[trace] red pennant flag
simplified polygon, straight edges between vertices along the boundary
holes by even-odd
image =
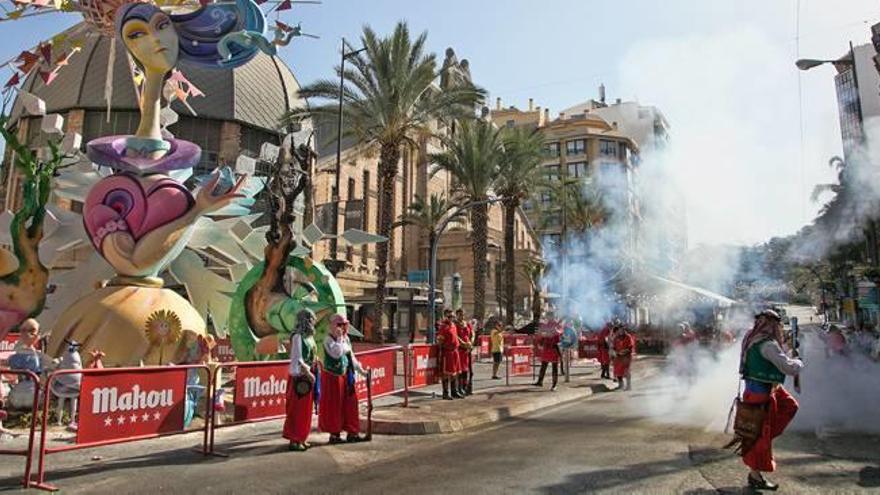
[[[3,88],[9,88],[17,85],[20,81],[20,77],[18,72],[16,72],[6,83]]]
[[[284,32],[288,32],[292,30],[292,27],[280,21],[276,21],[276,27],[282,31]]]
[[[57,71],[53,70],[54,71],[47,71],[39,70],[39,74],[44,83],[48,86],[54,80],[57,75]]]
[[[280,11],[288,10],[292,8],[291,0],[285,0],[278,6],[279,7],[275,10]]]
[[[51,63],[51,57],[52,49],[50,44],[44,43],[40,43],[39,49],[41,53],[44,60]]]
[[[268,0],[255,0],[255,3],[259,5],[260,5],[266,2]]]
[[[33,68],[39,59],[39,57],[33,53],[26,51],[24,51],[17,57],[16,62],[20,63],[17,68],[24,73],[29,73]]]

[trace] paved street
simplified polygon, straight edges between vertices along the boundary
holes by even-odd
[[[231,457],[206,459],[190,450],[198,440],[194,437],[159,440],[51,456],[49,480],[62,486],[67,493],[385,493],[740,493],[746,473],[736,457],[718,449],[726,437],[699,426],[685,427],[661,423],[640,413],[652,401],[671,392],[662,386],[647,390],[639,382],[632,393],[606,392],[517,419],[503,421],[484,428],[452,434],[411,437],[377,436],[372,444],[321,446],[327,435],[312,435],[317,446],[305,454],[287,452],[276,422],[219,431],[217,448],[228,452]],[[780,493],[880,493],[880,450],[877,436],[825,435],[821,440],[810,434],[787,433],[777,444],[781,470],[774,478],[784,486]],[[21,469],[5,457],[2,471],[8,476]],[[10,487],[15,482],[8,477],[3,484]]]

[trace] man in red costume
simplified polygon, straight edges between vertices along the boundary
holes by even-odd
[[[631,390],[631,364],[635,353],[636,345],[636,341],[635,336],[628,332],[625,325],[620,324],[615,327],[613,335],[611,347],[613,352],[613,369],[615,378],[618,383],[618,390],[624,389],[624,377],[626,380],[625,390]]]
[[[548,364],[552,364],[552,382],[551,391],[555,391],[557,387],[559,368],[559,363],[561,359],[561,352],[560,345],[562,334],[562,327],[559,321],[554,319],[551,315],[541,326],[541,332],[538,338],[538,342],[539,356],[541,360],[541,365],[537,381],[534,386],[543,386],[543,381],[547,370]]]
[[[453,314],[452,310],[448,308],[444,310],[444,319],[438,322],[437,342],[440,348],[443,400],[449,400],[456,398],[463,398],[458,389],[459,384],[457,378],[460,371],[459,356],[458,350],[460,341],[459,340],[458,329],[453,319]]]
[[[797,375],[803,367],[803,362],[799,359],[789,357],[784,349],[783,334],[783,326],[780,316],[772,310],[765,310],[757,316],[754,327],[744,336],[740,365],[740,371],[745,382],[745,390],[742,397],[742,403],[746,405],[760,405],[764,413],[756,417],[761,422],[750,429],[760,432],[756,439],[740,441],[743,461],[751,470],[748,476],[748,484],[753,490],[776,490],[778,485],[767,480],[761,472],[773,472],[776,467],[772,452],[772,440],[781,434],[794,417],[798,409],[798,403],[782,386],[786,375]],[[737,411],[738,420],[739,424],[740,411]],[[732,446],[740,439],[735,439]]]
[[[458,390],[460,395],[472,395],[472,389],[473,370],[472,363],[472,352],[475,336],[473,326],[466,320],[462,309],[458,309],[455,314],[456,316],[456,327],[458,330],[459,344],[458,357],[460,370],[458,384]]]
[[[598,354],[597,358],[601,367],[601,378],[611,379],[610,372],[610,365],[609,342],[613,326],[616,322],[608,322],[599,333],[597,345]]]

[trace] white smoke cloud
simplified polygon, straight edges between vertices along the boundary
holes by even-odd
[[[735,26],[714,33],[644,40],[633,45],[619,65],[624,94],[636,96],[643,102],[658,106],[666,115],[672,126],[672,144],[665,159],[669,176],[681,186],[687,199],[690,238],[697,244],[711,242],[755,243],[776,235],[796,232],[811,212],[802,212],[807,190],[800,182],[797,72],[793,64],[794,55],[766,32],[753,26]],[[826,140],[810,138],[805,144],[810,184],[828,179],[831,174],[825,165],[835,144],[827,132],[820,135]],[[836,126],[836,115],[826,115],[828,126]],[[665,187],[661,182],[653,187]]]

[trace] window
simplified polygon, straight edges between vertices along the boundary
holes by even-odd
[[[618,157],[618,147],[616,141],[604,140],[600,140],[599,145],[600,146],[599,153],[604,156],[614,157]]]
[[[560,179],[560,164],[554,164],[552,165],[548,165],[544,167],[545,176],[549,180],[554,181]]]
[[[576,162],[571,162],[566,164],[567,168],[567,173],[569,177],[578,178],[586,178],[588,175],[588,166],[587,162],[583,161]]]
[[[140,115],[138,111],[111,111],[109,123],[105,111],[86,111],[84,118],[83,127],[82,149],[85,150],[87,142],[93,139],[109,135],[129,135],[135,133],[139,123]],[[36,122],[36,128],[39,129],[39,122]],[[178,136],[182,139],[187,139],[186,137]]]
[[[559,142],[553,142],[551,143],[547,143],[544,145],[543,152],[546,157],[560,157],[560,146]]]
[[[457,264],[456,260],[438,260],[438,282],[441,282],[438,285],[442,286],[443,279],[447,276],[452,276],[457,270]]]
[[[348,182],[347,199],[350,201],[355,199],[355,179],[353,178],[349,178],[347,184]]]
[[[201,160],[194,169],[194,176],[207,174],[214,170],[218,164],[218,156],[220,148],[220,139],[222,122],[217,120],[211,120],[184,115],[180,115],[178,122],[169,128],[177,138],[193,142],[202,148]]]
[[[362,191],[364,203],[363,204],[363,214],[364,230],[369,230],[369,208],[370,200],[369,195],[370,173],[369,171],[364,171],[362,181]],[[366,263],[365,259],[363,263]]]
[[[578,139],[576,140],[571,140],[566,142],[566,155],[577,155],[585,153],[586,143],[585,139]]]
[[[545,192],[541,192],[540,197],[541,203],[543,208],[547,208],[551,204],[552,198],[551,193],[544,191]]]
[[[561,246],[561,234],[549,234],[545,236],[546,243],[548,248],[553,249],[559,249]]]

